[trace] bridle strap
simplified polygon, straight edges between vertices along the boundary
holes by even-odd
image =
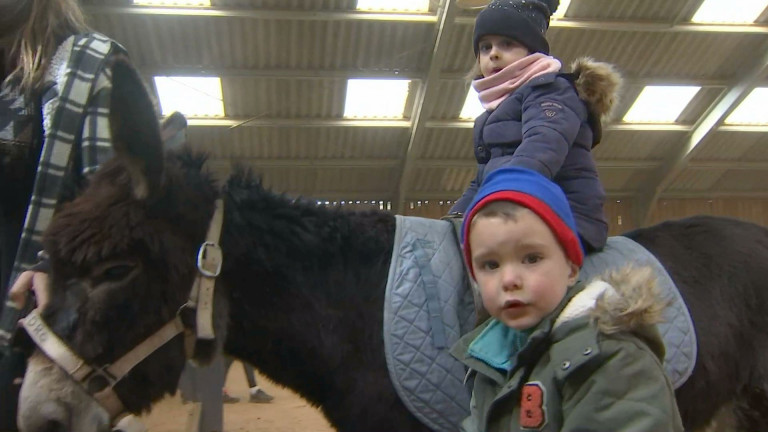
[[[30,337],[38,347],[42,351],[64,371],[78,382],[82,382],[94,370],[89,365],[78,356],[62,341],[55,334],[39,316],[38,309],[33,309],[26,317],[21,320],[22,325],[25,329]]]
[[[215,337],[213,325],[213,302],[216,277],[220,274],[223,261],[223,253],[219,245],[224,216],[224,207],[223,200],[217,199],[215,203],[215,209],[214,214],[210,222],[204,243],[199,248],[197,261],[198,273],[193,284],[187,306],[196,310],[196,339],[213,340]]]
[[[126,410],[114,390],[114,385],[144,359],[184,330],[181,320],[177,317],[170,321],[115,362],[100,369],[93,368],[71,350],[48,326],[41,318],[37,309],[28,314],[22,321],[22,325],[35,343],[46,355],[50,359],[84,387],[107,411],[113,420]],[[97,377],[103,378],[107,384],[104,388],[94,392],[88,384]]]
[[[184,330],[180,317],[175,317],[161,328],[115,362],[106,367],[106,371],[118,381],[122,378],[139,363]]]

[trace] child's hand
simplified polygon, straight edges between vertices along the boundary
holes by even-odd
[[[446,220],[461,219],[463,218],[463,214],[461,213],[450,213],[441,217],[441,220]]]

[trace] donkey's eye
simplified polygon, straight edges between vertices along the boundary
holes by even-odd
[[[93,273],[93,278],[100,282],[106,281],[111,282],[118,282],[123,280],[129,276],[137,268],[136,264],[128,262],[121,262],[117,263],[114,263],[110,265],[106,265],[96,269]]]
[[[135,267],[131,265],[118,265],[109,268],[104,271],[102,275],[103,279],[114,280],[120,280],[128,276]]]

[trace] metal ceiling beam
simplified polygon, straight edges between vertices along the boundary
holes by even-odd
[[[644,226],[648,224],[657,200],[682,170],[686,168],[697,149],[701,148],[701,143],[710,137],[713,131],[717,130],[723,121],[762,79],[768,70],[768,49],[761,56],[756,63],[743,77],[737,84],[724,91],[697,122],[687,137],[685,144],[678,149],[674,150],[659,168],[657,174],[650,177],[655,180],[642,191],[636,199],[635,212],[635,223],[639,226]]]
[[[455,168],[461,169],[468,168],[477,168],[477,162],[473,159],[420,159],[415,164],[420,168],[444,168],[448,169]],[[620,169],[648,169],[657,167],[661,161],[641,160],[598,160],[596,165],[600,168]],[[768,168],[768,163],[764,163],[764,167]]]
[[[187,118],[189,127],[226,127],[230,128],[245,127],[286,127],[290,128],[311,127],[362,127],[385,128],[410,128],[412,123],[408,120],[377,120],[355,119],[328,119],[306,118],[267,118],[226,117],[222,118]]]
[[[340,203],[342,201],[352,204],[356,201],[379,204],[382,200],[385,204],[392,201],[392,197],[387,193],[379,191],[372,191],[368,192],[360,191],[341,192],[337,191],[324,193],[315,191],[311,192],[290,190],[274,190],[292,197],[303,197],[307,199]],[[740,199],[757,199],[761,200],[768,199],[768,192],[730,191],[719,191],[705,192],[697,191],[685,192],[673,191],[664,194],[659,198],[668,200],[681,199],[706,199],[710,200],[735,198]],[[414,192],[405,198],[406,206],[419,201],[455,201],[460,191],[453,192],[439,191],[426,191],[424,192]],[[630,201],[635,192],[631,190],[607,190],[607,197],[612,200]]]
[[[427,72],[412,70],[372,70],[350,69],[312,69],[276,68],[254,69],[205,67],[197,66],[183,66],[171,67],[155,65],[140,66],[141,73],[146,77],[150,78],[154,76],[215,76],[223,78],[251,78],[320,80],[335,79],[363,78],[380,79],[407,79],[419,82]],[[624,86],[667,85],[696,85],[705,88],[722,88],[727,87],[729,83],[724,80],[710,79],[689,79],[658,76],[660,77],[624,77]],[[440,81],[467,81],[466,72],[449,72],[440,74]]]
[[[249,8],[195,7],[184,8],[180,7],[150,6],[127,5],[123,6],[107,5],[91,5],[84,8],[90,14],[156,15],[176,16],[211,17],[228,17],[247,18],[265,20],[335,21],[361,20],[366,21],[396,21],[426,23],[432,24],[437,22],[437,17],[430,13],[384,13],[361,11],[286,10],[274,10]]]
[[[241,163],[261,168],[283,167],[288,168],[358,168],[365,167],[394,168],[399,166],[402,161],[397,158],[267,158],[235,156],[231,157],[220,157],[212,156],[207,160],[213,164]],[[768,162],[752,162],[715,160],[717,161],[693,161],[689,163],[687,169],[706,170],[752,170],[759,171],[768,170]],[[597,167],[604,169],[654,169],[662,164],[663,160],[611,159],[609,160],[597,160]],[[476,168],[476,162],[469,159],[421,159],[414,162],[415,166],[419,168],[458,169]]]
[[[761,200],[768,199],[768,191],[754,191],[733,190],[729,191],[692,191],[688,192],[678,191],[668,191],[661,195],[659,199],[759,199]]]
[[[722,125],[716,129],[720,132],[736,132],[759,133],[768,133],[768,125]]]
[[[606,131],[676,131],[685,132],[690,130],[693,126],[680,124],[624,123],[612,123],[604,125],[603,130]],[[432,128],[452,128],[469,129],[473,128],[474,124],[472,120],[438,120],[427,122],[427,127]]]
[[[259,168],[372,168],[396,168],[402,161],[396,158],[269,158],[247,157],[236,156],[234,157],[212,157],[208,158],[207,162],[216,165],[226,166],[226,164],[234,165],[239,163]]]
[[[564,18],[553,20],[550,24],[550,28],[565,28],[628,32],[704,32],[727,33],[745,33],[768,34],[768,25],[762,24],[703,24],[687,22],[675,23],[648,21],[616,20],[597,20]],[[467,16],[457,18],[457,23],[464,24],[474,24],[475,17]]]
[[[391,202],[391,197],[388,193],[384,193],[379,191],[371,192],[356,191],[344,192],[335,191],[326,193],[320,192],[313,192],[309,193],[304,191],[281,190],[273,189],[274,191],[285,194],[291,197],[303,197],[320,201],[324,201],[337,202],[344,201],[352,203],[354,201],[361,201],[361,205],[365,201],[378,203],[380,201]]]
[[[411,128],[412,124],[410,120],[388,120],[321,118],[257,118],[235,117],[211,118],[196,118],[192,117],[187,119],[189,127],[226,127],[230,128],[243,127],[347,127],[400,128]],[[604,126],[603,131],[627,131],[632,132],[649,131],[690,132],[694,126],[678,124],[645,124],[613,123]],[[723,132],[768,133],[768,125],[720,125],[715,130]],[[449,128],[470,129],[474,126],[472,121],[450,120],[441,120],[437,121],[426,121],[425,128]]]
[[[768,191],[675,191],[671,191],[661,195],[659,199],[725,199],[729,198],[750,199],[764,199],[768,198]],[[429,201],[450,200],[455,201],[462,191],[426,191],[422,192],[414,192],[407,197],[407,201]],[[617,190],[606,190],[607,198],[612,200],[617,199],[632,201],[632,197],[636,195],[636,191],[632,190]]]
[[[404,209],[405,201],[413,174],[413,167],[420,152],[420,144],[424,141],[423,137],[427,129],[427,121],[424,107],[434,105],[438,95],[438,83],[442,66],[450,48],[450,37],[453,31],[457,7],[454,0],[442,0],[439,7],[438,16],[438,24],[435,35],[428,71],[414,103],[413,115],[411,117],[413,124],[410,139],[403,158],[403,162],[397,187],[394,193],[394,209],[396,213],[401,213]]]
[[[741,171],[758,170],[756,171],[768,170],[768,162],[753,162],[737,161],[692,161],[687,164],[687,169],[704,170],[737,170]]]
[[[423,23],[434,23],[440,21],[440,17],[430,13],[384,13],[360,11],[275,10],[210,7],[191,8],[127,5],[123,6],[109,5],[90,5],[84,8],[90,14],[125,14],[216,17],[235,17],[268,20],[338,21],[356,20],[369,21],[399,21]],[[717,25],[690,23],[671,23],[644,21],[596,20],[563,18],[551,21],[550,27],[629,32],[699,32],[768,34],[768,24]],[[458,24],[474,25],[475,16],[461,16],[451,20]]]
[[[281,68],[259,69],[226,68],[191,66],[176,67],[156,66],[143,66],[139,68],[145,77],[162,76],[214,76],[224,78],[258,78],[281,79],[306,79],[319,80],[361,78],[378,79],[408,79],[414,81],[420,81],[424,74],[420,71],[380,70],[363,70],[357,69],[335,70]],[[696,84],[689,81],[688,84]]]

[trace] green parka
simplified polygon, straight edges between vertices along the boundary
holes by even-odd
[[[510,358],[511,369],[507,371],[495,368],[468,353],[471,342],[490,326],[502,324],[492,319],[460,339],[452,349],[452,354],[469,367],[467,378],[474,380],[470,417],[462,423],[462,432],[546,431],[551,432],[682,432],[683,428],[675,400],[673,388],[663,369],[664,347],[656,326],[663,305],[659,303],[651,271],[647,269],[627,269],[585,286],[581,283],[573,286],[556,310],[536,327],[521,350]]]

